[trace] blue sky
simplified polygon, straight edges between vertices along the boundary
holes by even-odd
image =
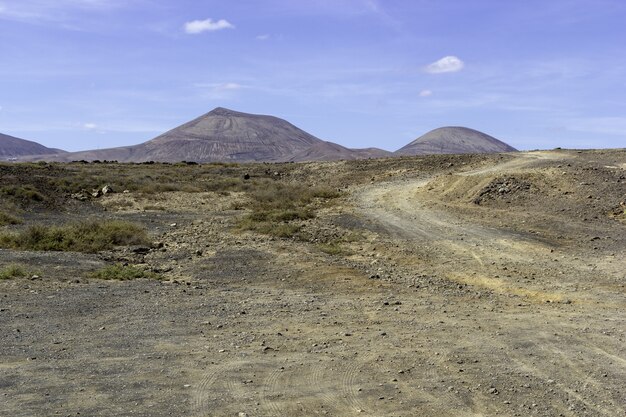
[[[272,114],[287,120],[318,137],[352,147],[379,147],[393,151],[433,128],[457,124],[486,132],[520,149],[626,147],[626,1],[617,0],[218,0],[0,0],[0,132],[68,150],[93,149],[141,143],[219,106],[252,113]]]

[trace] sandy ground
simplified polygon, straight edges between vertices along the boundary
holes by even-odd
[[[166,210],[151,213],[127,208],[113,211],[120,199],[135,199],[135,195],[112,195],[107,213],[144,222],[164,247],[140,257],[123,251],[97,255],[30,253],[0,250],[0,263],[20,261],[38,268],[40,278],[0,281],[0,415],[15,416],[317,416],[622,416],[626,414],[626,224],[615,209],[626,197],[626,153],[622,151],[587,152],[553,151],[528,153],[436,167],[427,171],[414,170],[410,158],[392,170],[368,161],[368,179],[349,182],[345,164],[333,163],[304,166],[302,175],[343,176],[347,191],[338,204],[324,209],[305,226],[320,235],[354,233],[360,237],[343,243],[346,253],[331,255],[322,252],[316,243],[279,239],[231,230],[238,213],[230,208],[239,195],[219,197],[209,193],[170,193],[160,202]],[[146,264],[162,272],[166,280],[106,281],[86,278],[91,269],[125,257],[131,263]]]

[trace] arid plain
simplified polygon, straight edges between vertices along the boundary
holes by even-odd
[[[350,416],[623,416],[626,411],[626,150],[579,151],[555,150],[487,155],[440,155],[373,160],[274,164],[199,164],[33,163],[0,165],[3,219],[0,258],[0,415],[10,416]],[[78,246],[66,232],[78,222],[94,229],[114,221],[136,234],[106,247]],[[90,194],[108,185],[113,192]],[[46,238],[48,246],[35,247]]]

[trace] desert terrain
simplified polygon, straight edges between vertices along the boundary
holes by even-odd
[[[0,416],[539,416],[624,416],[626,410],[626,150],[556,150],[487,155],[439,155],[373,160],[270,164],[205,164],[29,163],[0,165],[1,210],[5,219],[0,233]],[[87,220],[95,224],[115,220],[138,226],[148,235],[148,242],[119,244],[100,250],[30,250],[17,236],[37,226],[45,230]],[[90,194],[108,185],[113,192]]]

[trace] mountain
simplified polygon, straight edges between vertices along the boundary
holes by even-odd
[[[26,156],[41,155],[47,155],[64,153],[64,151],[58,149],[48,148],[35,142],[18,138],[0,133],[0,159],[7,159]]]
[[[314,144],[305,150],[295,154],[288,160],[293,162],[314,161],[349,160],[361,159],[378,158],[388,157],[394,155],[390,152],[376,148],[352,149],[330,142],[321,141],[321,142]]]
[[[120,162],[144,162],[148,161],[171,162],[187,161],[202,162],[274,162],[355,159],[361,159],[391,155],[387,152],[376,148],[352,150],[330,142],[326,142],[277,117],[243,113],[219,107],[210,112],[139,145],[106,149],[77,152],[41,159],[61,161],[84,160],[116,160]]]
[[[443,154],[482,153],[491,153],[512,152],[516,151],[516,149],[501,141],[484,133],[471,129],[463,127],[442,127],[431,131],[420,137],[398,150],[393,154],[400,155]]]

